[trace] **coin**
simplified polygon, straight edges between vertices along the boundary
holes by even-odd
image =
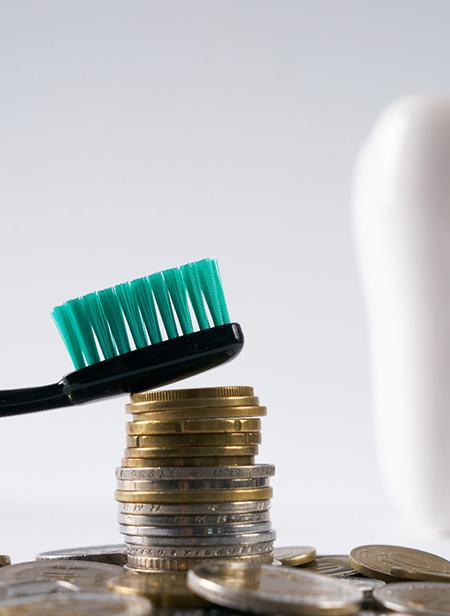
[[[261,436],[260,432],[239,432],[235,433],[206,433],[170,434],[166,435],[162,434],[154,435],[132,435],[127,437],[126,442],[127,447],[152,448],[191,447],[207,446],[205,447],[228,446],[237,446],[256,445],[261,443]]]
[[[11,559],[9,555],[0,555],[0,567],[7,566],[11,564]]]
[[[407,612],[411,614],[425,614],[428,616],[448,616],[450,613],[450,585],[445,583],[425,582],[401,582],[399,583],[392,583],[381,588],[375,589],[373,595],[374,599],[384,607],[399,612]]]
[[[238,535],[202,536],[174,537],[150,536],[134,535],[125,533],[126,528],[121,527],[121,532],[124,536],[127,546],[133,545],[157,547],[160,546],[177,546],[188,547],[192,546],[196,547],[213,545],[217,546],[238,544],[245,545],[264,542],[273,542],[276,537],[275,531],[271,531],[248,533],[242,533]]]
[[[152,410],[149,412],[144,408],[139,407],[136,411],[136,405],[127,405],[127,412],[134,415],[133,419],[137,421],[170,420],[213,419],[234,418],[232,419],[243,418],[263,417],[267,414],[267,410],[265,406],[255,405],[249,405],[226,407],[196,408],[183,408],[159,410],[160,411]]]
[[[79,592],[79,588],[73,584],[65,581],[57,580],[59,581],[44,581],[24,582],[6,585],[5,584],[6,592],[1,595],[9,598],[20,597],[32,595],[68,592]]]
[[[217,386],[219,387],[196,388],[176,389],[168,390],[162,389],[145,391],[131,394],[131,402],[169,401],[203,398],[221,398],[247,396],[254,396],[254,389],[250,386]]]
[[[270,510],[270,500],[254,500],[252,501],[213,503],[180,504],[140,503],[135,503],[119,502],[119,511],[122,513],[129,513],[147,515],[183,515],[222,514],[251,513]]]
[[[365,599],[369,599],[372,598],[373,591],[377,588],[382,588],[386,584],[383,580],[355,576],[353,577],[344,578],[340,580],[343,583],[352,585],[352,586],[360,589]]]
[[[125,456],[128,458],[178,458],[182,457],[186,458],[193,457],[226,456],[253,456],[258,454],[258,445],[250,445],[248,446],[235,446],[209,447],[205,446],[199,447],[134,447],[125,449]]]
[[[273,541],[256,543],[247,544],[215,545],[201,546],[197,545],[193,546],[166,546],[134,545],[130,544],[127,546],[128,552],[128,564],[131,565],[130,556],[142,556],[166,559],[221,558],[256,555],[259,554],[269,554],[272,560]]]
[[[239,524],[260,523],[270,521],[269,511],[262,511],[251,513],[239,513],[235,514],[229,513],[213,515],[206,514],[188,515],[140,515],[119,513],[118,520],[120,524],[128,524],[138,526],[143,525],[169,527],[213,527],[225,524]]]
[[[208,537],[210,538],[223,535],[232,536],[243,534],[267,532],[271,530],[271,526],[270,522],[261,522],[263,523],[243,524],[235,524],[212,526],[194,526],[170,527],[120,524],[119,527],[120,532],[126,535],[131,535],[149,537]]]
[[[354,614],[358,611],[362,596],[360,591],[343,585],[334,580],[299,569],[266,565],[242,565],[238,563],[222,563],[204,562],[188,572],[188,586],[203,598],[228,608],[267,614],[284,614],[316,616],[324,614],[343,615]]]
[[[293,547],[274,547],[274,558],[279,560],[285,566],[296,566],[308,563],[314,560],[316,555],[316,549],[310,546],[297,546]]]
[[[258,488],[270,486],[270,478],[259,477],[261,478],[227,479],[188,480],[184,479],[172,480],[157,480],[145,481],[141,480],[131,481],[117,480],[117,488],[122,490],[131,491],[188,490],[233,489],[240,488]]]
[[[217,503],[234,501],[265,500],[272,498],[272,488],[266,487],[264,488],[243,488],[224,490],[208,490],[200,491],[181,490],[169,492],[163,491],[142,491],[128,492],[121,490],[116,490],[115,494],[116,498],[119,502],[137,503],[156,503],[169,504],[184,503],[188,504],[203,503]]]
[[[390,571],[391,575],[397,579],[413,581],[426,581],[445,582],[450,583],[450,574],[441,574],[427,571],[419,570],[406,570],[399,567],[392,567]]]
[[[398,579],[391,574],[391,568],[396,567],[410,571],[418,570],[427,572],[431,574],[450,574],[450,562],[445,559],[429,553],[418,550],[398,546],[384,545],[365,545],[352,549],[350,556],[351,566],[364,575],[387,581],[392,581]]]
[[[117,577],[110,579],[108,583],[108,588],[115,592],[127,595],[137,595],[149,598],[156,607],[168,608],[179,607],[185,608],[194,607],[201,607],[209,603],[202,599],[188,589],[186,581],[186,572],[174,571],[166,571],[136,572],[128,571]]]
[[[116,565],[87,561],[55,559],[53,560],[48,560],[25,562],[7,566],[0,568],[0,582],[7,584],[38,581],[53,581],[60,580],[70,582],[76,586],[82,591],[90,591],[104,589],[104,585],[109,578],[120,573],[123,569]]]
[[[303,568],[309,571],[318,573],[338,578],[347,577],[358,575],[358,572],[351,567],[349,557],[346,555],[324,555],[322,556],[317,556],[315,560],[310,563],[306,564]]]
[[[0,616],[49,616],[84,616],[90,613],[100,616],[148,616],[151,612],[151,603],[143,597],[126,597],[112,593],[57,593],[46,595],[41,594],[0,600]]]
[[[120,480],[138,480],[151,481],[161,479],[235,479],[265,477],[273,476],[275,472],[275,466],[267,464],[256,464],[258,465],[208,467],[200,468],[196,467],[192,468],[186,467],[161,467],[133,469],[120,467],[116,469],[116,477]]]
[[[60,550],[43,552],[36,556],[36,560],[65,559],[83,560],[107,563],[123,566],[127,561],[125,544],[118,544],[116,545],[106,545],[64,549]]]
[[[208,433],[238,433],[259,432],[261,428],[261,423],[260,419],[254,418],[230,419],[209,419],[191,419],[175,421],[153,420],[144,421],[136,420],[127,424],[127,432],[131,435],[173,434]]]
[[[150,569],[157,570],[169,570],[184,571],[202,562],[202,557],[192,558],[163,558],[147,556],[137,556],[129,555],[128,565],[124,568],[135,571],[145,571]],[[272,564],[272,554],[270,552],[250,555],[229,556],[225,556],[221,553],[216,558],[221,560],[225,558],[228,561],[235,562],[267,564]],[[214,557],[210,554],[204,558],[210,559]]]
[[[122,458],[122,466],[128,468],[168,467],[216,467],[221,465],[226,466],[233,466],[252,465],[254,462],[254,456],[228,456],[224,457],[198,457],[162,458]]]

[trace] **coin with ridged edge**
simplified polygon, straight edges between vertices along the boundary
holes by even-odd
[[[267,410],[265,406],[255,405],[247,405],[228,407],[202,408],[188,408],[157,410],[148,413],[145,408],[140,407],[135,410],[136,406],[127,405],[127,412],[133,414],[133,421],[176,420],[174,421],[197,419],[221,419],[258,418],[266,416]]]
[[[417,614],[429,616],[449,616],[450,612],[450,585],[445,583],[425,582],[408,582],[392,583],[388,584],[382,588],[375,589],[373,593],[374,599],[385,608],[399,612],[406,612],[410,614]]]
[[[216,536],[238,536],[242,534],[267,532],[271,530],[271,525],[269,520],[268,522],[245,524],[231,524],[227,525],[223,524],[216,526],[185,526],[177,528],[176,527],[148,526],[142,525],[120,524],[119,529],[122,534],[127,535],[150,537],[205,537],[212,538]]]
[[[118,520],[120,524],[128,524],[136,526],[143,525],[169,527],[211,527],[220,526],[226,524],[249,524],[266,522],[270,520],[270,516],[269,511],[239,514],[220,514],[216,515],[210,514],[184,515],[167,515],[163,516],[155,515],[140,515],[119,513]]]
[[[88,614],[96,614],[96,616],[148,616],[151,612],[151,604],[149,600],[142,597],[127,597],[105,592],[98,593],[57,593],[32,595],[0,600],[0,616],[49,616],[84,616]]]
[[[214,433],[203,433],[199,434],[193,433],[189,434],[149,435],[127,435],[126,442],[127,447],[150,448],[156,447],[160,448],[175,447],[197,447],[201,446],[212,447],[257,445],[261,443],[261,434],[258,432],[249,432],[245,433],[224,433],[220,434]]]
[[[170,559],[168,558],[181,559],[206,558],[235,557],[248,556],[260,554],[272,554],[273,546],[273,542],[262,542],[260,543],[242,544],[240,543],[227,545],[187,546],[160,546],[138,545],[131,544],[127,545],[128,559],[132,556],[143,556]]]
[[[254,389],[250,386],[219,386],[215,387],[165,390],[164,389],[156,390],[152,390],[135,393],[131,395],[132,402],[168,401],[192,399],[205,398],[224,398],[231,397],[254,396]]]
[[[269,530],[264,532],[246,533],[235,535],[175,537],[149,536],[126,534],[121,526],[121,532],[124,536],[124,540],[127,546],[134,545],[142,546],[161,547],[169,546],[196,547],[215,545],[246,545],[272,542],[276,539],[276,535],[275,531]]]
[[[448,560],[424,551],[399,546],[387,545],[363,545],[355,548],[351,550],[350,557],[351,566],[360,573],[367,576],[388,581],[393,581],[397,579],[391,572],[392,567],[397,567],[412,571],[416,570],[439,574],[450,574],[450,563]]]
[[[357,571],[351,567],[349,557],[346,555],[322,555],[318,556],[317,555],[315,560],[305,565],[302,567],[309,571],[329,576],[331,577],[342,578],[358,575]]]
[[[136,595],[145,597],[151,600],[152,604],[157,607],[164,608],[186,608],[203,607],[209,603],[188,589],[186,581],[186,572],[174,571],[161,571],[139,572],[128,571],[108,581],[108,587],[112,592],[128,595]]]
[[[249,466],[231,466],[207,467],[201,468],[195,467],[191,468],[187,467],[159,467],[134,469],[119,467],[116,470],[116,477],[120,480],[130,480],[128,481],[141,480],[148,481],[168,479],[184,479],[188,480],[197,479],[236,479],[247,478],[270,477],[274,475],[275,469],[274,465],[264,464],[258,464]]]
[[[148,515],[182,515],[216,514],[233,513],[249,513],[269,510],[271,505],[270,500],[251,501],[215,503],[177,504],[147,503],[135,503],[119,502],[119,511],[123,513],[128,513]]]
[[[217,503],[235,501],[264,500],[271,499],[273,493],[270,487],[263,488],[243,488],[224,490],[179,490],[170,492],[164,491],[132,491],[116,490],[115,495],[118,502],[138,503],[150,503],[173,504],[181,503],[185,504],[208,503]]]
[[[130,458],[124,457],[122,460],[122,466],[126,468],[135,468],[168,467],[216,467],[221,465],[226,466],[236,465],[237,466],[250,465],[254,463],[254,456],[224,456],[220,457],[190,457],[168,458]]]
[[[128,570],[141,571],[146,571],[150,569],[157,570],[167,570],[184,571],[198,564],[204,560],[214,558],[213,554],[205,557],[189,558],[175,559],[177,558],[163,558],[147,556],[134,556],[130,554],[128,557],[128,563],[124,568]],[[251,555],[227,556],[221,554],[215,557],[220,560],[225,559],[231,562],[236,562],[264,564],[272,564],[273,560],[271,552]]]
[[[308,546],[296,546],[292,547],[274,547],[274,558],[280,561],[283,566],[297,566],[306,564],[313,561],[316,556],[316,551],[314,547]]]
[[[224,418],[220,419],[190,419],[175,421],[153,420],[142,421],[138,420],[127,423],[127,433],[130,435],[148,435],[171,434],[194,434],[213,433],[218,434],[260,432],[261,426],[261,421],[257,418],[253,418],[229,419]]]
[[[335,616],[342,616],[358,613],[362,598],[361,592],[332,579],[296,568],[284,567],[275,567],[268,565],[242,565],[238,563],[223,563],[205,562],[191,569],[188,574],[188,586],[199,595],[208,600],[224,607],[257,613],[274,614],[321,616],[327,614]]]

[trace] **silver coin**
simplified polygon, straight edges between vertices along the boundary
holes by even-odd
[[[268,531],[270,532],[240,534],[239,536],[232,536],[192,537],[183,538],[175,537],[153,537],[126,535],[124,536],[127,546],[131,545],[148,546],[185,546],[193,546],[224,545],[237,544],[249,544],[265,542],[271,542],[276,539],[276,535],[275,531]]]
[[[255,613],[318,616],[328,614],[350,615],[358,612],[362,599],[362,593],[357,589],[341,584],[335,580],[297,568],[283,567],[275,567],[268,565],[243,565],[239,563],[210,562],[200,564],[188,572],[187,581],[188,587],[194,592],[205,599],[226,607]]]
[[[20,563],[0,568],[0,582],[7,584],[56,581],[61,580],[71,583],[83,591],[103,590],[108,579],[121,574],[124,569],[116,565],[88,561],[55,559]]]
[[[145,481],[179,479],[193,480],[197,479],[201,480],[208,479],[233,479],[246,478],[269,477],[275,475],[275,466],[267,464],[254,464],[256,465],[236,466],[206,467],[163,467],[141,468],[118,467],[116,470],[116,477],[120,480],[131,480],[129,481],[141,480]]]
[[[125,596],[108,592],[99,592],[95,593],[59,593],[30,595],[21,597],[0,599],[0,616],[12,616],[16,614],[27,614],[27,616],[73,616],[83,616],[87,614],[96,614],[96,616],[148,616],[151,612],[151,604],[149,600],[142,597]]]
[[[119,529],[121,533],[127,535],[151,537],[201,537],[230,536],[238,536],[245,534],[267,532],[271,530],[271,522],[265,522],[257,524],[245,524],[221,525],[212,527],[202,526],[194,526],[192,527],[186,526],[178,528],[174,527],[144,526],[124,525],[120,525]]]
[[[65,559],[82,560],[100,562],[123,566],[126,562],[126,546],[123,544],[116,544],[114,545],[88,546],[89,547],[70,548],[61,550],[42,552],[36,556],[36,560]]]
[[[359,575],[350,565],[350,563],[348,555],[326,555],[322,556],[317,556],[315,560],[303,566],[302,569],[330,576],[330,577],[343,578]]]
[[[232,502],[210,504],[206,503],[190,504],[174,504],[132,503],[119,503],[119,513],[127,513],[150,515],[156,514],[163,515],[183,515],[237,513],[243,513],[267,511],[270,507],[270,500],[263,500],[259,501],[252,501]]]
[[[400,582],[388,584],[382,588],[375,589],[373,593],[374,599],[384,607],[399,612],[406,612],[410,614],[425,614],[428,616],[450,616],[450,584],[446,583],[430,582]]]
[[[219,489],[255,488],[266,487],[270,485],[270,478],[261,477],[259,478],[227,479],[216,479],[194,480],[179,479],[173,480],[154,480],[150,481],[136,480],[135,481],[121,480],[117,480],[117,488],[130,491],[161,490],[202,490]]]
[[[192,546],[174,546],[128,545],[127,547],[129,556],[139,556],[171,559],[199,558],[222,557],[229,557],[272,553],[273,547],[273,542],[260,542],[262,543],[228,545]]]
[[[80,592],[80,589],[75,585],[69,582],[59,580],[55,581],[48,581],[26,582],[11,584],[6,586],[7,592],[4,594],[9,598],[20,597],[32,595],[57,593],[66,592]]]
[[[353,577],[342,578],[338,580],[344,584],[349,584],[355,587],[360,589],[363,594],[364,598],[371,598],[374,590],[381,587],[385,586],[386,582],[377,579],[362,577],[353,576]]]
[[[181,516],[171,515],[161,516],[155,515],[145,516],[147,515],[124,514],[119,514],[118,519],[119,523],[140,526],[162,526],[167,527],[172,526],[176,527],[189,526],[201,526],[201,527],[222,525],[223,524],[236,524],[259,523],[265,522],[270,520],[270,514],[268,510],[262,512],[258,512],[243,514],[222,514],[214,515],[202,514]]]

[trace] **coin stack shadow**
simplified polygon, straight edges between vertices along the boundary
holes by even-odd
[[[266,415],[266,408],[260,405],[252,387],[225,386],[213,388],[151,391],[133,394],[127,408],[133,419],[127,425],[127,446],[121,467],[116,470],[117,484],[116,499],[119,503],[119,523],[127,548],[127,569],[139,571],[185,570],[204,560],[214,558],[238,560],[245,562],[271,563],[275,533],[271,527],[269,510],[272,490],[268,483],[275,470],[273,465],[255,464],[254,459],[261,441],[260,417]]]

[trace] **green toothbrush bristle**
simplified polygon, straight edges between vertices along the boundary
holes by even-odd
[[[191,333],[198,329],[202,330],[230,322],[217,261],[213,259],[205,259],[173,268],[74,299],[54,308],[52,314],[61,335],[76,369],[81,368],[124,353],[182,335]],[[165,338],[161,331],[160,323],[164,328]]]

